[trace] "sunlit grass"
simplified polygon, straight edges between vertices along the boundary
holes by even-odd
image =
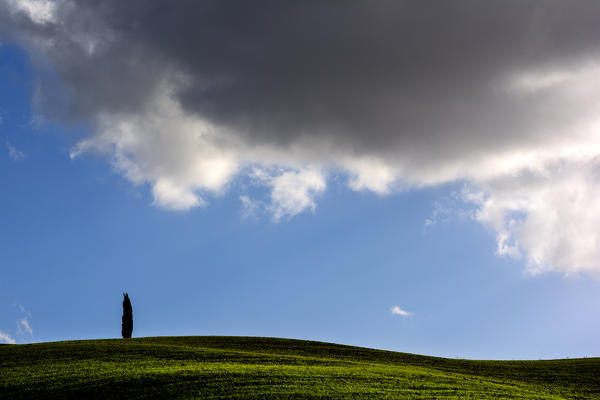
[[[0,398],[47,398],[68,397],[91,398],[193,398],[214,399],[227,398],[250,399],[285,398],[394,399],[455,399],[462,398],[485,399],[499,398],[550,399],[600,398],[600,358],[544,361],[475,361],[446,359],[315,342],[282,339],[235,337],[163,337],[120,340],[95,340],[0,346]]]

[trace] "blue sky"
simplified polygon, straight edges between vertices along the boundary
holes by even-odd
[[[0,341],[22,343],[76,339],[120,337],[121,293],[127,291],[133,302],[135,336],[184,335],[242,335],[299,338],[432,355],[484,359],[526,359],[598,356],[600,331],[600,284],[585,256],[575,251],[539,253],[526,229],[540,227],[540,242],[557,233],[534,223],[538,207],[512,208],[513,216],[497,224],[493,206],[475,199],[481,193],[499,203],[507,199],[499,178],[460,176],[431,178],[427,168],[416,168],[414,173],[389,180],[383,167],[343,161],[321,178],[320,170],[255,158],[245,168],[250,173],[236,173],[213,186],[210,176],[165,192],[159,185],[164,176],[142,169],[157,160],[137,154],[135,170],[105,148],[97,120],[85,113],[67,121],[49,106],[39,104],[40,83],[53,67],[42,67],[30,58],[26,45],[4,41],[0,49]],[[177,170],[166,175],[174,182],[186,174]],[[244,208],[243,198],[250,199],[251,212]],[[513,235],[510,243],[502,242],[502,234]],[[513,232],[511,226],[522,223],[525,228]],[[121,138],[107,145],[118,148]],[[47,99],[53,94],[42,84]],[[58,72],[58,88],[65,86]],[[392,313],[393,306],[407,313]]]

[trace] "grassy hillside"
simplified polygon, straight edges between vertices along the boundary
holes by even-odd
[[[162,337],[122,340],[95,340],[0,346],[0,398],[54,398],[67,397],[90,398],[195,398],[210,399],[234,398],[243,399],[317,398],[360,399],[455,399],[459,398],[550,399],[600,398],[600,358],[541,361],[472,361],[447,359],[316,342],[282,339],[238,337]]]

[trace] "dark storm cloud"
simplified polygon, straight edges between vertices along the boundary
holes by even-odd
[[[184,73],[186,84],[176,95],[187,111],[236,130],[252,141],[286,145],[302,137],[333,137],[360,152],[395,150],[399,147],[436,152],[461,152],[470,147],[503,146],[499,134],[512,143],[530,138],[522,132],[539,132],[540,119],[554,119],[557,125],[570,116],[554,112],[569,105],[551,97],[540,102],[514,99],[497,89],[511,74],[530,69],[564,68],[598,56],[600,31],[600,3],[593,1],[459,1],[455,2],[407,1],[347,2],[336,1],[256,2],[231,1],[80,1],[62,4],[57,13],[60,23],[40,27],[24,20],[25,31],[35,36],[56,40],[46,54],[70,93],[69,111],[76,114],[134,111],[143,107],[158,81]],[[95,46],[92,52],[86,52],[86,46]]]

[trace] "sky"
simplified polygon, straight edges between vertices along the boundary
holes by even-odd
[[[119,337],[122,293],[129,292],[134,310],[134,336],[195,335],[236,335],[298,338],[439,356],[484,359],[536,359],[600,356],[600,131],[600,4],[595,1],[466,1],[293,2],[0,0],[0,343],[17,343]]]

